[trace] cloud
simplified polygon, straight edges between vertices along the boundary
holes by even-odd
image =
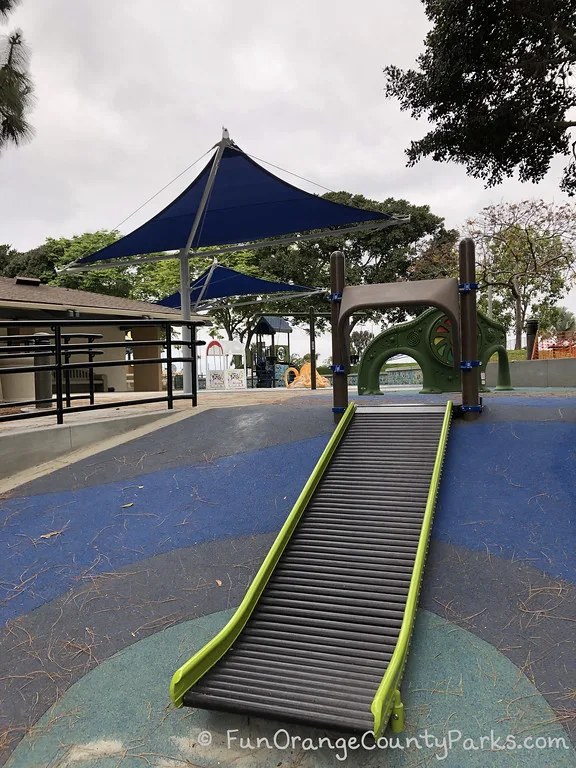
[[[420,0],[405,0],[390,13],[390,4],[368,0],[356,6],[324,0],[277,3],[255,0],[196,3],[180,0],[159,4],[152,0],[94,3],[60,0],[45,4],[24,0],[8,26],[21,26],[32,52],[32,68],[38,104],[32,116],[37,138],[24,148],[7,150],[0,158],[0,240],[23,250],[40,244],[48,236],[68,236],[88,230],[111,228],[220,139],[222,124],[244,150],[333,189],[360,193],[373,198],[396,197],[427,205],[456,228],[490,202],[534,196],[561,201],[566,199],[557,189],[564,159],[558,158],[540,186],[511,181],[487,191],[479,181],[468,178],[463,167],[426,161],[407,169],[404,149],[427,130],[426,120],[415,121],[384,96],[384,65],[411,66],[422,49],[428,23]],[[154,214],[188,184],[199,170],[198,165],[124,226],[126,233]],[[297,181],[310,191],[319,189]]]

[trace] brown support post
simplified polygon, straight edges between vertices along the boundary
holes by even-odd
[[[526,359],[529,360],[533,359],[534,346],[537,338],[538,330],[538,318],[531,318],[526,321],[527,344],[527,352]]]
[[[476,408],[480,405],[478,380],[477,327],[475,250],[474,241],[470,238],[465,238],[459,244],[460,305],[461,343],[462,353],[461,357],[462,363],[461,377],[462,381],[462,407],[467,408]],[[472,421],[478,418],[480,414],[480,410],[463,410],[463,416],[465,420]]]
[[[343,368],[341,345],[338,330],[338,323],[340,311],[340,298],[343,292],[345,283],[345,261],[344,254],[338,250],[331,254],[331,310],[333,391],[333,405],[334,423],[338,423],[342,417],[344,411],[348,405],[348,397],[347,376],[346,372],[337,372]]]

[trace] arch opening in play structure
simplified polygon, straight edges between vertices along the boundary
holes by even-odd
[[[454,352],[452,322],[441,309],[430,308],[414,319],[387,329],[372,340],[366,349],[360,363],[358,375],[358,394],[363,395],[382,395],[380,388],[380,374],[383,366],[396,355],[404,355],[413,359],[422,371],[422,394],[431,393],[456,392],[461,389],[461,371],[454,366],[455,357]],[[479,363],[477,369],[479,391],[488,391],[483,382],[487,363],[494,354],[498,354],[498,375],[497,390],[511,390],[509,365],[506,350],[506,332],[504,327],[477,310],[477,355]]]
[[[412,356],[403,352],[399,354],[392,352],[383,360],[378,376],[379,384],[382,387],[391,387],[406,386],[412,389],[421,387],[422,383],[422,370],[418,361]]]
[[[229,390],[246,389],[247,385],[246,374],[246,354],[243,344],[237,341],[213,340],[206,346],[206,389],[211,390]],[[237,367],[236,363],[239,359],[241,367]]]
[[[483,389],[482,375],[491,356],[497,353],[499,362],[497,390],[511,389],[504,328],[476,310],[477,289],[474,241],[466,237],[459,244],[459,279],[452,278],[347,286],[345,279],[345,260],[342,252],[336,251],[331,256],[331,322],[332,328],[333,412],[336,423],[340,420],[348,404],[347,375],[350,369],[350,339],[349,320],[354,313],[363,309],[382,309],[399,306],[416,308],[431,307],[414,320],[387,330],[370,343],[364,353],[359,369],[358,394],[380,394],[379,375],[383,364],[395,354],[405,354],[415,359],[422,369],[423,381],[422,393],[440,393],[462,390],[462,403],[456,406],[456,411],[468,420],[477,418],[483,409],[479,394]]]

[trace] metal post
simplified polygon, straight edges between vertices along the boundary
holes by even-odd
[[[166,351],[167,371],[167,401],[168,409],[173,409],[173,386],[172,363],[172,348],[171,327],[170,323],[166,323],[165,328]],[[195,354],[195,347],[194,352]]]
[[[95,387],[94,370],[91,366],[89,369],[89,399],[90,405],[94,405],[95,399]],[[88,339],[89,352],[88,355],[88,360],[90,363],[94,361],[94,355],[92,350],[92,346],[95,340],[95,336],[89,336]]]
[[[538,318],[531,318],[526,321],[527,345],[527,354],[526,352],[527,361],[533,359],[534,345],[537,337],[538,329]]]
[[[310,352],[311,374],[311,390],[316,390],[316,356],[315,333],[315,312],[313,307],[310,307],[310,317],[309,321],[310,325]]]
[[[65,391],[66,407],[69,408],[71,407],[71,384],[70,369],[66,368],[64,373],[65,385]],[[64,359],[66,364],[70,363],[71,356],[68,350],[64,350]],[[63,336],[64,345],[67,346],[70,342],[70,336]]]
[[[276,383],[276,365],[275,342],[275,335],[276,334],[272,333],[271,338],[271,352],[272,378],[271,387],[275,389]]]
[[[338,330],[338,323],[340,311],[340,302],[337,297],[343,293],[345,281],[345,260],[343,252],[337,251],[331,254],[331,291],[332,295],[331,308],[332,342],[333,390],[333,404],[334,424],[339,422],[345,409],[348,405],[348,396],[347,377],[346,373],[337,373],[337,368],[343,364],[341,346]]]
[[[52,371],[46,370],[40,370],[34,372],[35,390],[35,400],[51,401],[53,396],[52,391]],[[41,347],[50,343],[50,334],[43,332],[33,334],[37,337],[34,343],[38,349],[34,351],[34,366],[51,365],[51,358],[50,354],[42,354]],[[36,409],[48,409],[52,407],[52,402],[36,402]]]
[[[180,255],[180,281],[181,303],[181,314],[183,322],[190,321],[191,315],[190,288],[190,267],[188,254],[183,251]],[[183,362],[183,394],[190,394],[192,390],[191,371],[190,363]],[[185,342],[190,342],[191,338],[190,333],[190,327],[183,323],[181,331],[182,343],[182,357],[188,357],[190,352],[190,346]]]
[[[216,145],[218,149],[215,155],[208,179],[202,195],[186,245],[180,252],[179,256],[180,262],[180,283],[181,305],[181,316],[184,323],[190,322],[191,316],[190,287],[190,274],[189,255],[191,250],[214,185],[215,179],[225,148],[231,145],[227,137],[227,131],[223,133],[224,138]],[[190,362],[183,362],[183,394],[192,394],[192,366]],[[189,326],[182,326],[182,342],[190,342],[191,335]],[[191,347],[187,344],[183,343],[184,355],[190,357]]]
[[[55,375],[56,381],[56,399],[57,421],[58,424],[63,424],[63,398],[62,375],[62,371],[61,367],[62,363],[62,353],[61,328],[59,324],[53,325],[54,334],[55,363],[56,367]]]
[[[195,311],[200,304],[211,281],[215,268],[217,265],[217,261],[215,258],[212,264],[205,279],[200,292],[194,304]]]
[[[480,403],[479,398],[477,347],[477,324],[476,289],[473,287],[476,283],[475,247],[472,238],[465,238],[459,244],[459,272],[461,285],[460,306],[461,342],[462,355],[461,353],[462,406],[478,408]],[[465,420],[471,421],[477,419],[480,415],[479,411],[464,411],[463,415]]]
[[[191,341],[193,342],[190,355],[192,359],[191,368],[192,366],[192,406],[197,408],[197,368],[196,345],[195,343],[197,339],[196,325],[192,325],[191,330]]]

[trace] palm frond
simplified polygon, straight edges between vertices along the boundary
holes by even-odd
[[[0,0],[0,19],[5,20],[8,18],[9,14],[13,12],[16,7],[20,4],[21,0]]]

